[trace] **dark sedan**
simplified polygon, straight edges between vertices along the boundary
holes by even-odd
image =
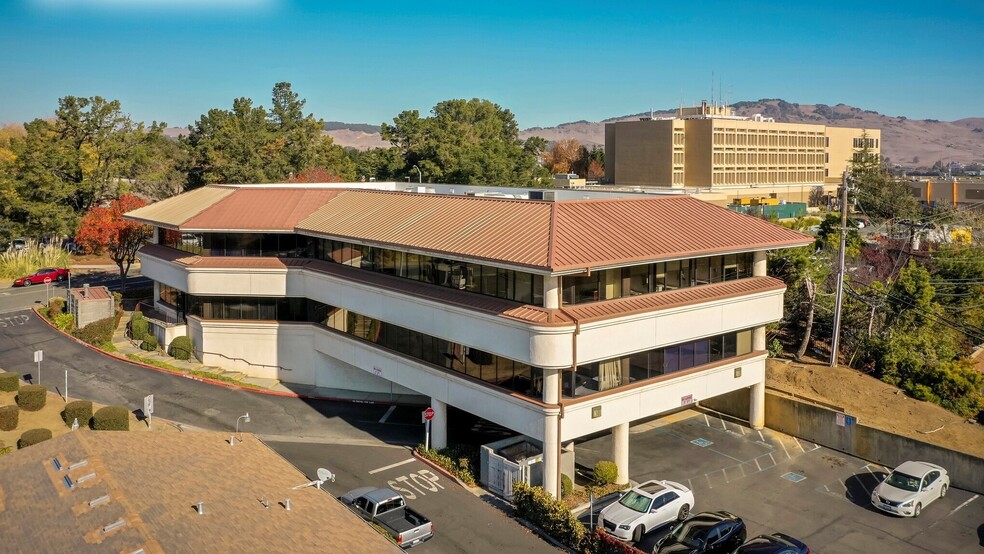
[[[38,284],[45,283],[45,279],[50,279],[50,282],[63,281],[69,277],[69,270],[62,268],[42,268],[33,274],[16,279],[13,283],[14,286],[30,286],[34,284]]]
[[[761,535],[751,539],[734,551],[734,554],[810,554],[810,550],[808,546],[802,542],[794,538],[782,533],[775,533],[770,535]]]
[[[669,534],[659,541],[653,550],[653,554],[728,554],[732,552],[744,542],[747,535],[746,527],[742,519],[726,511],[703,512],[677,524]]]

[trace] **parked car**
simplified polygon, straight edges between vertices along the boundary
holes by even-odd
[[[874,507],[883,511],[907,517],[918,517],[923,509],[938,498],[945,496],[950,484],[950,479],[946,470],[940,466],[928,462],[908,461],[895,468],[872,492],[871,501]]]
[[[648,532],[667,523],[688,518],[694,503],[694,496],[691,490],[679,483],[659,480],[651,480],[640,484],[623,494],[619,500],[605,507],[599,514],[599,524],[610,534],[622,540],[637,542]]]
[[[732,552],[745,541],[747,534],[745,523],[741,518],[725,511],[703,512],[677,524],[669,534],[661,539],[653,549],[653,554],[727,554]]]
[[[52,282],[59,282],[65,280],[69,277],[69,270],[64,268],[41,268],[33,274],[16,279],[13,283],[14,286],[29,286],[36,284],[44,283],[45,279],[49,277]]]
[[[11,242],[10,249],[16,251],[26,250],[28,247],[27,239],[19,238],[15,239]]]
[[[802,542],[781,532],[768,535],[761,535],[749,540],[735,550],[733,554],[810,554],[810,550],[808,546]]]
[[[404,549],[418,545],[433,537],[433,525],[426,517],[406,506],[405,499],[398,493],[388,488],[360,487],[338,498],[364,519],[380,526],[393,536],[399,546]]]

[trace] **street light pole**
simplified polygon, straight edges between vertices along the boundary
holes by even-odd
[[[422,173],[418,166],[413,164],[412,168],[416,170],[418,173],[418,184],[422,183]]]
[[[850,181],[850,177],[845,174],[842,185],[841,208],[841,215],[839,261],[837,276],[837,284],[835,302],[834,320],[833,325],[833,335],[831,347],[831,355],[829,363],[830,368],[837,365],[838,358],[839,340],[843,294],[843,290],[845,267],[845,258],[847,227],[847,210],[848,188]]]

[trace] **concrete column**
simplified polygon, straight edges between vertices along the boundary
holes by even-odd
[[[542,401],[547,404],[558,404],[560,400],[561,380],[562,371],[558,369],[543,369],[543,394]]]
[[[543,280],[543,289],[544,307],[548,309],[555,309],[560,307],[561,285],[561,277],[557,276],[545,276]]]
[[[447,407],[446,403],[432,397],[430,407],[434,410],[435,414],[431,421],[431,426],[430,430],[431,436],[431,449],[439,449],[447,447]]]
[[[612,460],[616,465],[618,469],[617,483],[629,483],[629,422],[612,427]]]
[[[767,255],[766,251],[755,251],[753,254],[753,276],[758,277],[767,275]]]
[[[750,386],[749,421],[750,426],[754,429],[759,430],[763,428],[765,423],[765,383],[764,380]]]
[[[560,497],[559,483],[560,467],[560,444],[558,432],[558,420],[559,414],[547,414],[544,419],[543,464],[543,487],[544,491],[556,498]]]
[[[752,329],[752,351],[764,351],[766,348],[766,330],[765,326],[759,326]]]

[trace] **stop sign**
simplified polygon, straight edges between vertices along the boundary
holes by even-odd
[[[425,420],[432,420],[435,414],[435,411],[430,407],[429,407],[423,411],[423,416]]]
[[[46,284],[50,284],[52,280],[50,277],[45,277],[44,279],[44,283]]]

